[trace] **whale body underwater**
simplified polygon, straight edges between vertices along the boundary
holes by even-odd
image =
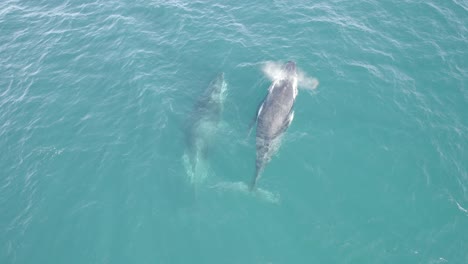
[[[244,185],[246,191],[266,192],[264,190],[257,188],[257,184],[266,166],[278,150],[280,146],[282,136],[292,122],[294,117],[294,105],[298,92],[298,78],[304,86],[303,77],[298,77],[298,71],[296,67],[296,63],[292,61],[288,61],[279,68],[279,73],[268,88],[268,92],[264,99],[259,106],[255,118],[251,124],[251,128],[256,122],[256,162],[255,173],[249,185]],[[221,121],[227,87],[223,72],[213,80],[205,91],[198,99],[192,112],[191,118],[186,127],[186,151],[184,155],[184,160],[190,181],[196,185],[204,181],[208,168],[205,166],[208,159],[207,155],[214,142],[213,139],[219,131],[219,124]],[[240,185],[223,183],[218,186],[241,190],[244,188]],[[314,89],[319,82],[315,82],[309,89]]]
[[[249,187],[251,191],[255,190],[258,181],[265,167],[279,148],[281,136],[287,129],[290,125],[294,117],[294,105],[298,90],[297,84],[298,80],[296,66],[295,62],[290,61],[283,65],[281,77],[273,81],[264,100],[260,105],[256,117],[256,168],[254,176]]]
[[[208,158],[207,157],[214,143],[213,140],[218,132],[222,116],[227,89],[227,84],[224,78],[224,73],[220,73],[211,82],[206,89],[197,100],[188,122],[185,127],[186,145],[186,151],[184,156],[185,164],[189,177],[191,183],[196,184],[201,183],[207,175]]]

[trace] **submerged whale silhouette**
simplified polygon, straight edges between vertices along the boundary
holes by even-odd
[[[186,151],[184,157],[186,167],[191,183],[198,183],[204,180],[207,173],[206,162],[208,153],[213,143],[213,139],[218,131],[223,111],[227,88],[227,84],[224,78],[224,73],[220,73],[209,85],[205,91],[198,99],[192,112],[188,123],[185,130],[186,140]]]

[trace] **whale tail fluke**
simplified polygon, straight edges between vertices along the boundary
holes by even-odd
[[[255,191],[257,187],[256,186],[258,181],[260,177],[260,174],[262,170],[262,166],[257,164],[255,174],[251,181],[250,185],[249,186],[249,190],[250,192],[254,192]]]
[[[250,192],[254,192],[256,188],[257,178],[258,177],[254,177],[251,182],[249,186],[249,190]]]

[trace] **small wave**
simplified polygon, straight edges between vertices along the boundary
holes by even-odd
[[[242,182],[220,182],[210,187],[210,188],[219,190],[224,192],[225,191],[237,192],[242,193],[247,195],[251,195],[264,201],[275,204],[279,204],[280,202],[280,195],[264,189],[260,188],[258,188],[254,191],[250,191],[248,186],[246,183]]]
[[[468,214],[468,210],[462,206],[459,202],[452,197],[449,198],[449,200],[454,203],[455,203],[458,209],[459,210],[464,213],[467,214]]]

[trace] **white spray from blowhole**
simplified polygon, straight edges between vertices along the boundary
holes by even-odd
[[[262,69],[263,73],[272,81],[280,80],[285,78],[285,72],[283,68],[284,63],[268,61],[263,64]],[[307,75],[306,73],[296,66],[297,70],[298,88],[309,90],[313,90],[316,89],[320,82],[315,78]]]

